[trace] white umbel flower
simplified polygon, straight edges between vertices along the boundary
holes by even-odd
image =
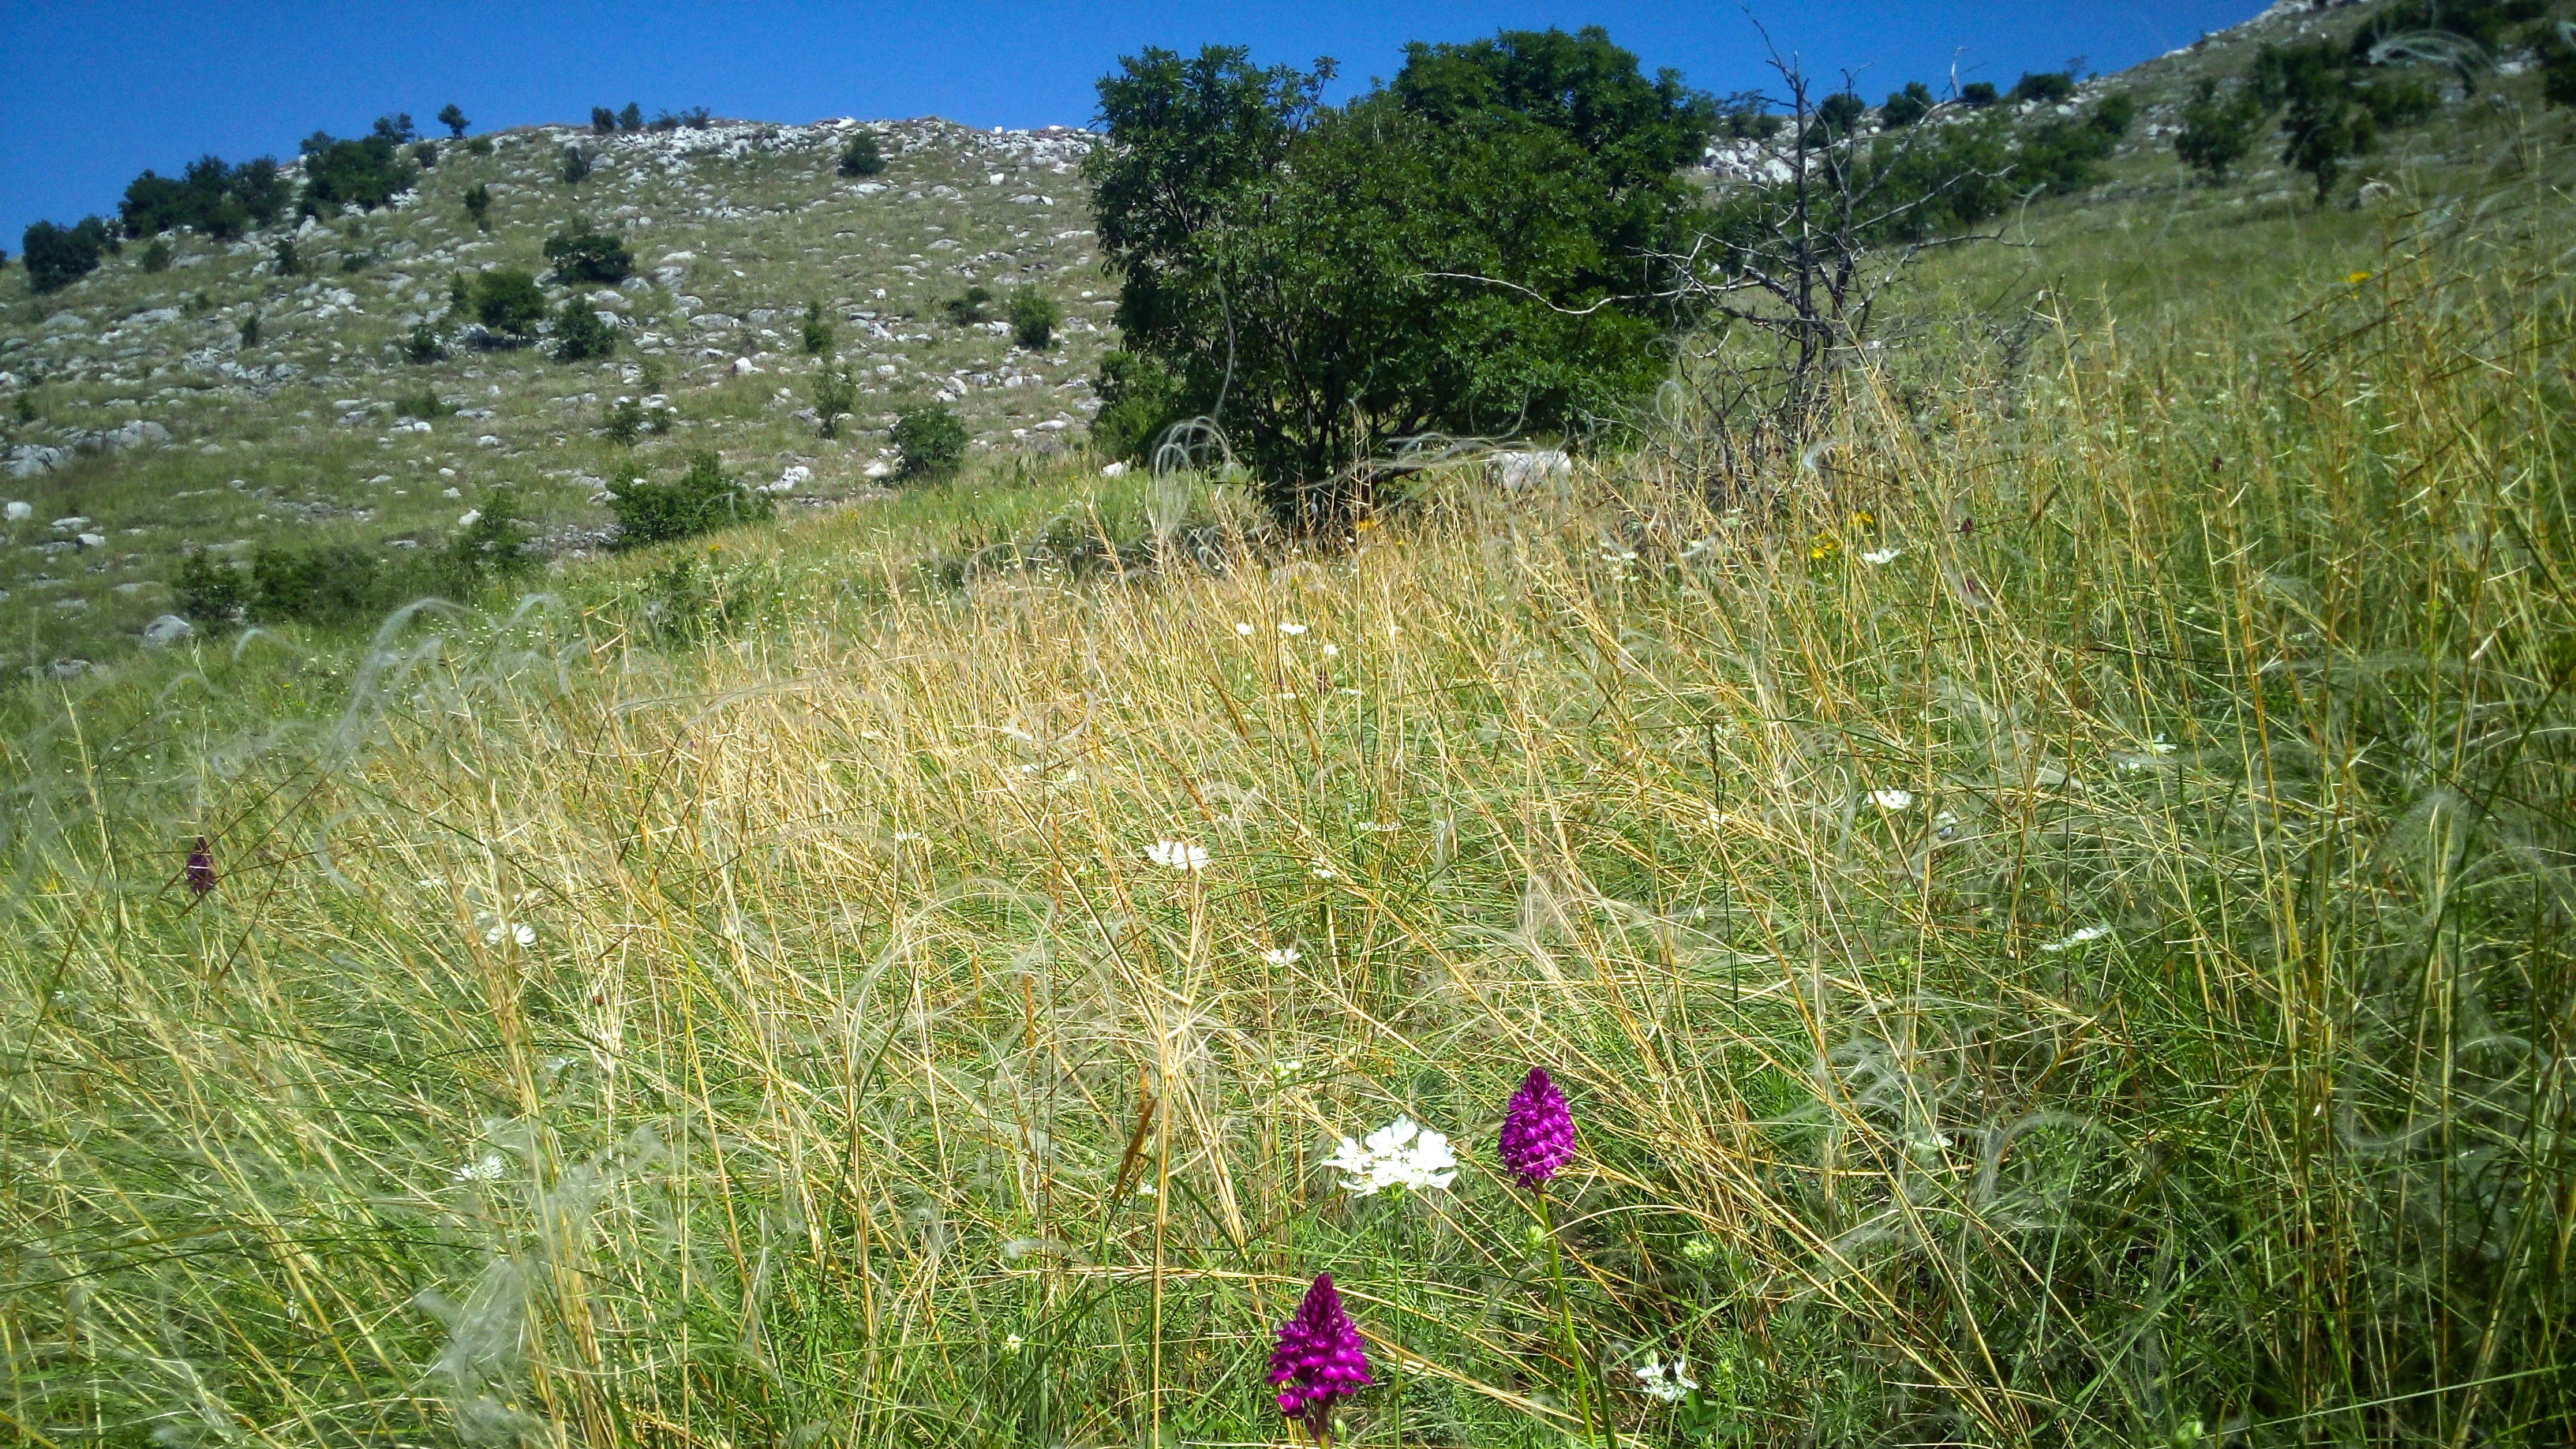
[[[1262,958],[1265,964],[1275,967],[1285,967],[1295,965],[1301,958],[1301,952],[1295,947],[1284,947],[1265,951]]]
[[[1151,844],[1146,853],[1147,859],[1154,864],[1176,871],[1195,873],[1204,870],[1210,858],[1206,849],[1193,843],[1173,840],[1160,840]]]
[[[1282,622],[1277,625],[1278,632],[1282,635],[1291,637],[1302,636],[1308,632],[1308,626],[1302,623]]]
[[[1883,789],[1870,792],[1870,801],[1879,808],[1891,811],[1901,811],[1909,808],[1916,802],[1913,792],[1901,789]]]
[[[1893,561],[1903,553],[1903,548],[1887,548],[1862,552],[1859,556],[1864,562],[1873,566],[1882,566]]]
[[[1633,1370],[1642,1392],[1661,1403],[1672,1404],[1681,1402],[1688,1393],[1699,1388],[1699,1384],[1686,1375],[1686,1361],[1678,1358],[1666,1364],[1652,1357]]]
[[[476,1181],[486,1182],[497,1181],[505,1173],[506,1163],[498,1153],[488,1153],[478,1160],[469,1162],[455,1170],[454,1179],[461,1182]]]
[[[1392,1123],[1368,1135],[1364,1142],[1342,1137],[1328,1165],[1343,1174],[1342,1186],[1359,1198],[1393,1187],[1419,1191],[1450,1186],[1458,1167],[1446,1135],[1420,1127],[1407,1115],[1401,1115]]]
[[[2040,945],[2039,950],[2046,953],[2061,953],[2112,935],[2114,930],[2106,924],[2095,924],[2083,927],[2058,940]]]

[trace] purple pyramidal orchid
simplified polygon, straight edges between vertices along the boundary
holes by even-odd
[[[1565,1097],[1542,1068],[1533,1067],[1509,1103],[1500,1135],[1499,1152],[1503,1164],[1531,1188],[1543,1186],[1572,1156],[1575,1126]]]
[[[1295,1314],[1278,1327],[1269,1378],[1281,1390],[1276,1399],[1281,1412],[1292,1420],[1300,1420],[1318,1444],[1330,1443],[1330,1414],[1337,1404],[1373,1383],[1359,1333],[1344,1310],[1329,1273],[1318,1274]]]
[[[209,843],[206,837],[200,835],[187,858],[185,870],[185,881],[191,891],[201,897],[213,891],[217,884],[217,877]]]

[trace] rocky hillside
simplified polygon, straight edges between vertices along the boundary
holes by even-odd
[[[33,297],[22,266],[0,273],[0,406],[8,454],[0,535],[0,668],[64,673],[138,642],[171,606],[168,579],[181,552],[202,546],[236,557],[285,532],[398,550],[443,542],[496,486],[513,486],[554,557],[576,556],[609,535],[603,482],[622,463],[670,474],[684,454],[713,448],[731,474],[807,506],[869,494],[888,470],[887,426],[903,403],[945,401],[968,423],[974,456],[1040,455],[1081,437],[1109,307],[1077,171],[1088,140],[1072,129],[990,133],[936,120],[786,126],[730,122],[614,135],[547,126],[450,143],[394,206],[255,231],[229,244],[172,232],[164,268],[136,241],[68,288]],[[501,266],[547,275],[544,241],[583,222],[624,240],[639,272],[615,288],[548,286],[552,298],[587,291],[618,333],[610,361],[564,364],[541,347],[482,347],[448,302],[456,276]],[[1065,317],[1047,351],[1018,349],[1005,322],[958,323],[941,305],[976,287],[1044,289]],[[857,416],[834,441],[817,436],[810,394],[815,372],[836,358],[858,374]],[[672,414],[670,429],[622,446],[605,433],[621,398]],[[840,152],[862,128],[877,134],[889,165],[866,179],[838,174]],[[404,344],[424,319],[449,333],[448,357],[413,363]],[[803,348],[805,309],[819,301],[835,335],[821,358]],[[487,231],[467,213],[465,195],[488,187]],[[563,180],[567,146],[591,160],[588,177]],[[301,273],[280,275],[279,242],[291,241]]]

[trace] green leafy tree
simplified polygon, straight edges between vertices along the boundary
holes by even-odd
[[[466,588],[493,578],[507,578],[525,573],[536,563],[527,545],[533,532],[516,489],[506,484],[489,491],[449,545],[447,555],[453,582]]]
[[[546,312],[545,296],[530,272],[513,268],[497,268],[478,274],[472,285],[472,309],[476,320],[489,330],[519,339],[530,337]]]
[[[846,368],[827,365],[818,371],[812,387],[812,396],[819,436],[829,439],[839,437],[839,420],[850,412],[857,395],[856,383]]]
[[[238,343],[243,350],[258,346],[261,336],[261,321],[258,315],[254,313],[244,318],[238,326]]]
[[[861,131],[841,152],[838,164],[839,174],[846,177],[864,177],[878,174],[886,170],[887,162],[882,153],[878,139],[873,132]]]
[[[195,550],[182,557],[171,584],[178,614],[200,626],[226,626],[240,620],[247,600],[242,571],[202,550]]]
[[[1093,449],[1107,458],[1147,462],[1151,450],[1171,426],[1191,416],[1184,404],[1180,379],[1149,357],[1122,350],[1105,354],[1094,387],[1103,404],[1091,421],[1089,432]]]
[[[32,224],[22,233],[21,259],[27,270],[29,289],[43,295],[60,289],[97,269],[102,255],[112,249],[113,239],[106,223],[94,215],[66,228],[44,220]]]
[[[927,480],[951,476],[962,462],[969,439],[964,423],[944,405],[933,403],[901,409],[889,437],[901,455],[897,476],[906,480]]]
[[[1962,104],[1972,109],[1983,109],[1997,105],[2001,98],[1995,86],[1989,82],[1970,82],[1960,88],[1959,97]]]
[[[1022,287],[1014,291],[1009,301],[1008,316],[1017,346],[1030,351],[1042,351],[1051,344],[1056,328],[1061,325],[1061,309],[1051,296],[1034,287]]]
[[[172,261],[172,252],[166,241],[156,237],[140,256],[140,268],[147,273],[159,273],[168,271]]]
[[[444,340],[435,327],[425,320],[414,324],[405,344],[404,351],[407,360],[415,364],[427,364],[441,360],[447,356]]]
[[[2030,102],[2055,103],[2071,99],[2076,89],[2073,76],[2067,72],[2035,73],[2025,72],[2005,98],[2014,103]]]
[[[411,156],[414,162],[425,170],[434,167],[439,155],[438,145],[433,141],[424,140],[416,143],[411,148]]]
[[[566,185],[577,185],[593,172],[593,161],[591,155],[579,146],[568,145],[563,148],[560,160],[560,177]]]
[[[436,116],[438,123],[448,128],[453,138],[463,140],[469,125],[468,119],[458,106],[451,101]]]
[[[560,362],[574,362],[608,357],[615,351],[616,331],[587,298],[575,296],[566,300],[554,313],[552,355]]]
[[[1903,129],[1916,124],[1932,111],[1937,101],[1927,86],[1920,82],[1910,82],[1901,90],[1890,94],[1881,106],[1881,125],[1888,130]]]
[[[489,211],[491,195],[487,184],[478,183],[463,192],[463,204],[468,215],[479,230],[490,231]]]
[[[611,441],[622,446],[632,446],[639,438],[645,425],[645,411],[639,402],[631,397],[621,397],[612,407],[605,421],[603,429],[605,436]]]
[[[559,281],[613,285],[633,274],[633,255],[620,238],[584,227],[574,232],[553,234],[544,244],[543,251]]]
[[[308,215],[322,215],[352,203],[368,211],[382,206],[417,183],[418,169],[405,158],[402,147],[411,140],[408,118],[380,118],[370,136],[356,139],[336,139],[319,131],[302,144],[306,181],[300,208]]]
[[[615,134],[617,130],[617,114],[610,108],[599,106],[590,109],[591,127],[594,134],[605,136]]]
[[[2175,134],[2174,147],[2177,157],[2212,184],[2222,183],[2252,148],[2263,119],[2263,106],[2249,87],[2222,94],[2215,79],[2203,79],[2193,99],[2182,108],[2182,128]]]
[[[822,355],[831,349],[834,339],[834,329],[819,301],[809,301],[801,326],[801,342],[806,355]]]
[[[301,276],[305,269],[304,261],[292,237],[278,237],[271,247],[271,264],[274,274],[283,277]]]
[[[611,480],[610,509],[620,529],[615,545],[622,550],[691,537],[721,527],[767,519],[775,513],[773,499],[748,489],[726,475],[716,452],[693,453],[685,474],[667,483],[649,478],[639,466],[630,464]]]
[[[1255,69],[1242,51],[1211,46],[1192,61],[1158,49],[1127,60],[1099,85],[1106,138],[1087,163],[1103,247],[1122,284],[1117,319],[1129,347],[1174,377],[1187,415],[1210,417],[1259,479],[1272,514],[1294,529],[1337,529],[1377,483],[1405,466],[1389,457],[1394,439],[1433,433],[1574,432],[1637,403],[1662,375],[1652,344],[1679,320],[1659,299],[1675,291],[1668,271],[1698,197],[1681,176],[1700,157],[1717,122],[1715,106],[1667,71],[1650,78],[1599,29],[1511,33],[1463,45],[1412,45],[1395,79],[1339,108],[1320,104],[1330,67]]]
[[[636,102],[630,101],[617,114],[617,126],[620,131],[629,133],[640,132],[644,126],[644,120],[640,107]]]

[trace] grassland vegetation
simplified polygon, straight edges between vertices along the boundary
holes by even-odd
[[[908,481],[938,480],[952,476],[963,461],[969,439],[962,421],[944,404],[930,403],[903,407],[889,431],[890,442],[901,452],[897,476]]]
[[[774,515],[774,501],[727,474],[717,453],[702,450],[689,455],[686,468],[676,479],[656,480],[638,463],[628,462],[610,482],[613,496],[609,505],[619,527],[616,546],[624,550],[691,538],[718,529],[767,520]]]

